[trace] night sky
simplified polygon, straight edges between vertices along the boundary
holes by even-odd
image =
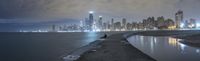
[[[89,11],[93,10],[94,11],[96,16],[100,15],[104,16],[105,19],[116,18],[126,18],[130,21],[141,21],[141,20],[150,16],[156,16],[154,17],[163,16],[167,18],[171,18],[174,19],[174,14],[180,9],[184,11],[184,19],[194,18],[199,20],[200,18],[200,0],[0,0],[0,23],[22,23],[45,22],[58,21],[61,19],[66,19],[66,21],[70,22],[77,21],[85,19],[85,17],[87,17]]]

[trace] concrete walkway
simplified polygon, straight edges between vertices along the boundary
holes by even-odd
[[[127,39],[123,37],[123,34],[116,34],[112,35],[107,38],[98,45],[102,47],[93,49],[90,51],[85,52],[84,54],[80,56],[78,60],[75,61],[157,61],[153,59],[140,51],[136,48],[129,44],[126,40]]]

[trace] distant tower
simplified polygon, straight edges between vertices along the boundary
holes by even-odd
[[[197,27],[196,22],[196,20],[191,18],[189,22],[189,24],[192,28],[196,28]]]
[[[106,25],[106,29],[110,29],[110,25],[109,27],[110,24],[110,21],[107,21]]]
[[[126,29],[126,19],[124,17],[122,20],[122,25],[123,29]]]
[[[52,32],[56,32],[56,25],[52,25]]]
[[[183,11],[179,10],[175,15],[175,19],[177,28],[182,28],[180,27],[184,25],[180,24],[184,22],[183,19]]]
[[[89,11],[89,22],[88,26],[89,24],[89,29],[90,31],[93,30],[94,24],[94,15],[93,17],[94,11]]]
[[[111,30],[114,30],[114,19],[112,17],[111,22]]]
[[[101,31],[103,27],[103,23],[102,18],[103,20],[102,16],[99,16],[98,25],[98,27]]]
[[[82,19],[80,22],[80,27],[83,27],[84,25],[84,21]]]
[[[112,17],[111,21],[111,25],[115,24],[114,23],[114,19]]]
[[[89,30],[89,23],[90,25],[89,20],[88,18],[85,18],[84,29]]]

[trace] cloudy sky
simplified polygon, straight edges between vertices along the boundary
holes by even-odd
[[[60,21],[56,19],[65,19],[69,21],[82,20],[88,15],[88,11],[92,10],[95,11],[95,15],[97,16],[101,15],[105,17],[104,18],[108,19],[113,18],[126,18],[130,21],[140,21],[144,18],[146,18],[149,16],[153,16],[157,17],[159,16],[163,16],[167,18],[171,18],[174,19],[174,13],[180,9],[184,11],[184,15],[185,19],[194,18],[199,20],[200,18],[200,0],[0,0],[0,23],[11,22],[41,22],[56,21]]]

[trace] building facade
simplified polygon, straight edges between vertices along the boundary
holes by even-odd
[[[181,28],[183,25],[184,27],[183,22],[184,22],[183,19],[183,11],[179,10],[176,14],[175,12],[175,18],[176,26],[177,28]]]

